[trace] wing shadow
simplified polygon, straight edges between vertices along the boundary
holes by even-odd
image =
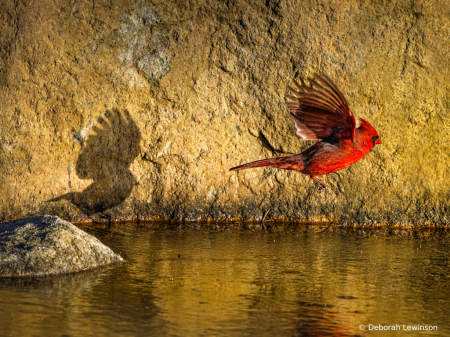
[[[136,179],[129,169],[130,165],[139,154],[140,148],[141,132],[126,109],[122,114],[117,108],[107,112],[104,117],[99,117],[97,123],[92,129],[86,142],[82,141],[82,149],[76,163],[76,173],[80,179],[91,179],[95,181],[81,192],[70,192],[49,201],[67,200],[75,205],[84,213],[89,216],[96,213],[100,213],[119,205],[130,195],[136,183]]]

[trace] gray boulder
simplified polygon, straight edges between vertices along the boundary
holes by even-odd
[[[122,261],[123,259],[109,248],[102,244],[99,240],[83,231],[70,223],[55,216],[46,215],[17,220],[12,222],[0,224],[0,277],[39,276],[68,273],[86,270]]]

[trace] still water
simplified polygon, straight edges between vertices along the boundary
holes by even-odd
[[[126,262],[114,268],[105,268],[87,273],[42,279],[0,280],[0,336],[87,336],[94,335],[111,336],[350,336],[354,335],[383,336],[450,335],[450,234],[445,230],[417,232],[397,229],[363,230],[301,225],[270,224],[265,231],[249,225],[198,226],[157,224],[90,225],[81,227],[125,258]],[[438,331],[404,331],[417,325],[437,327]],[[370,331],[371,326],[396,326],[397,331]]]

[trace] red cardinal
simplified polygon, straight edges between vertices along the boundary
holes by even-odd
[[[298,137],[304,140],[322,140],[298,155],[261,160],[234,167],[229,170],[240,170],[248,168],[269,166],[287,170],[295,170],[310,176],[319,184],[319,191],[325,188],[325,199],[329,188],[317,176],[325,175],[345,168],[354,164],[364,157],[377,144],[382,144],[375,129],[365,119],[360,119],[361,124],[357,129],[354,116],[344,96],[328,77],[323,75],[315,75],[313,79],[309,79],[309,87],[302,79],[300,84],[294,81],[296,89],[288,87],[292,94],[286,96],[286,102]]]

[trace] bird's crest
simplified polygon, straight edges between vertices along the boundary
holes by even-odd
[[[362,118],[359,118],[360,122],[360,127],[364,129],[368,130],[371,136],[378,136],[378,134],[374,127],[367,121]]]

